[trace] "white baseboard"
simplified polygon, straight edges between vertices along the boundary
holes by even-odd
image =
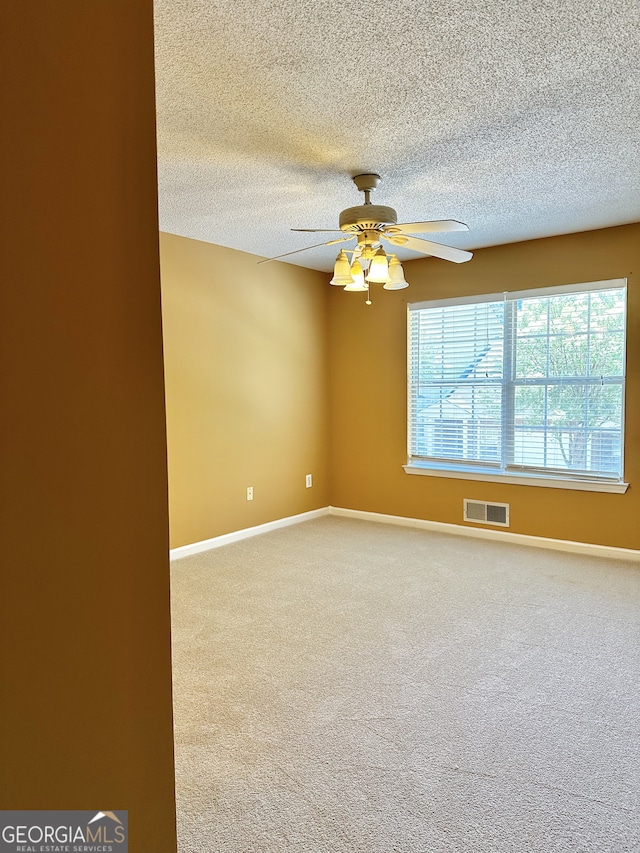
[[[330,507],[322,508],[283,518],[277,520],[215,537],[172,549],[169,551],[171,561],[225,545],[284,527],[310,520],[329,514]]]
[[[462,525],[328,506],[215,537],[170,550],[170,560],[174,561],[185,557],[288,526],[324,516],[328,514],[349,518],[416,528],[445,534],[479,538],[508,543],[568,552],[613,559],[640,561],[640,550],[630,549],[520,534],[505,531],[463,526]]]
[[[446,534],[480,538],[509,543],[569,552],[613,559],[640,561],[640,550],[635,550],[617,547],[548,538],[482,528],[473,528],[455,524],[355,510],[341,508],[330,506],[329,510],[330,514],[344,517],[417,528]]]

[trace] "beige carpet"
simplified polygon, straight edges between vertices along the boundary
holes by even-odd
[[[622,853],[640,850],[640,564],[596,559],[327,516],[173,563],[174,675],[180,853],[493,853]]]

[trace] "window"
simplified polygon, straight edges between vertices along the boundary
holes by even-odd
[[[409,304],[409,460],[407,472],[467,476],[583,488],[623,491],[623,435],[626,283],[625,279],[485,296]]]

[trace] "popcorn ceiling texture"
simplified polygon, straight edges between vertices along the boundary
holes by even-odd
[[[164,231],[269,257],[322,241],[322,235],[292,234],[292,227],[336,228],[340,210],[363,202],[350,177],[362,171],[377,171],[384,179],[371,201],[395,207],[401,221],[454,218],[469,224],[469,234],[436,235],[438,241],[468,249],[640,221],[640,4],[635,0],[541,0],[534,4],[501,0],[424,2],[389,0],[385,3],[293,0],[155,0],[160,224]],[[290,262],[326,271],[334,264],[335,246],[294,255]],[[400,258],[418,257],[405,251]]]

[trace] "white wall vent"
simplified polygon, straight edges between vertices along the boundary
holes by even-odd
[[[476,523],[488,524],[507,527],[509,526],[509,504],[497,503],[492,503],[467,499],[463,499],[464,510],[463,515],[464,521]]]

